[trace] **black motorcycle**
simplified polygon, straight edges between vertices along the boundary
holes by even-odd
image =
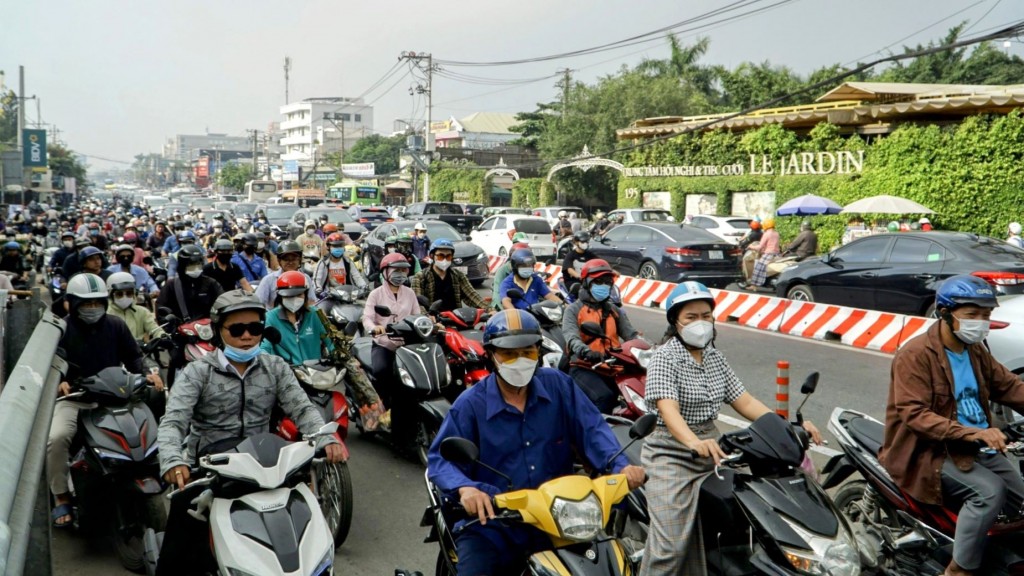
[[[542,330],[541,353],[541,366],[555,368],[567,373],[569,368],[569,356],[566,346],[566,340],[562,330],[562,319],[564,312],[564,306],[549,300],[543,300],[529,306],[528,310],[538,321]],[[523,298],[523,292],[517,288],[507,290],[506,296],[515,301]]]
[[[391,412],[390,422],[382,420],[380,429],[386,432],[394,431],[396,421],[401,426],[412,426],[414,431],[413,448],[420,462],[426,467],[428,450],[455,398],[461,390],[452,385],[451,372],[443,349],[438,340],[435,323],[427,315],[411,315],[398,320],[387,306],[378,306],[374,310],[379,316],[396,319],[385,327],[389,336],[402,339],[404,343],[396,351],[392,377],[399,385],[393,387],[390,403],[382,396],[385,405]],[[354,354],[372,381],[372,337],[363,337],[354,339]],[[384,389],[379,382],[373,382],[379,393]]]
[[[157,420],[144,400],[149,389],[144,376],[132,374],[120,367],[112,367],[73,383],[77,390],[57,400],[81,402],[92,405],[79,411],[78,430],[74,446],[80,448],[72,459],[70,469],[77,504],[76,527],[84,533],[109,537],[123,566],[131,571],[143,570],[143,533],[148,528],[163,531],[166,520],[166,508],[160,496],[164,488],[159,473],[157,434]]]

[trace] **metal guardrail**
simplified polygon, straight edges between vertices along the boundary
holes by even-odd
[[[0,576],[16,576],[24,573],[45,574],[50,573],[47,485],[43,479],[46,445],[58,385],[67,365],[55,355],[65,324],[47,311],[36,326],[0,395],[0,426],[4,438],[0,445],[0,556]]]

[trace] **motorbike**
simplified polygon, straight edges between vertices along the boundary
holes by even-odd
[[[289,442],[275,434],[263,433],[248,437],[229,450],[200,457],[195,477],[201,476],[181,490],[175,489],[166,497],[174,503],[181,499],[191,503],[188,513],[197,519],[208,521],[210,549],[215,560],[218,574],[292,574],[319,576],[333,573],[334,541],[315,495],[307,484],[311,468],[316,464],[317,440],[337,433],[338,424],[330,421],[314,434],[305,436],[299,442]],[[164,534],[150,528],[145,534],[146,574],[155,575]]]
[[[385,406],[391,410],[391,422],[382,421],[380,428],[390,433],[397,418],[415,429],[414,449],[420,462],[426,467],[428,450],[455,397],[461,391],[452,385],[452,372],[439,342],[434,322],[427,315],[411,315],[398,320],[387,306],[377,305],[374,310],[379,316],[390,317],[396,321],[386,326],[386,334],[394,338],[401,338],[404,343],[395,352],[393,397],[390,403],[384,398]],[[372,380],[372,337],[361,337],[354,340],[354,354]],[[377,383],[373,382],[378,391],[383,388]]]
[[[464,389],[476,384],[490,374],[482,341],[481,325],[490,317],[489,311],[469,307],[463,307],[453,310],[438,313],[439,322],[445,327],[443,344],[455,384]]]
[[[569,365],[569,356],[566,350],[566,341],[562,331],[561,325],[564,307],[550,300],[542,300],[529,306],[528,310],[538,321],[542,330],[541,355],[541,365],[567,372]],[[506,296],[513,300],[523,299],[523,292],[517,288],[507,290]]]
[[[844,483],[836,493],[835,504],[863,534],[872,566],[887,574],[905,576],[927,573],[942,573],[950,561],[957,518],[957,509],[922,503],[898,487],[876,457],[883,442],[884,427],[883,423],[863,413],[839,407],[833,410],[828,426],[840,445],[842,452],[830,459],[822,471],[825,478],[823,485],[826,489],[835,488],[856,472],[861,478]],[[991,529],[982,566],[976,573],[990,575],[1024,574],[1024,517],[1018,515],[1011,517],[1001,514]],[[1008,452],[1017,457],[1024,457],[1024,424],[1017,422],[1001,428],[1009,439]]]
[[[74,383],[76,390],[57,400],[82,402],[90,405],[79,410],[77,435],[74,445],[80,447],[71,459],[70,474],[77,504],[76,528],[87,534],[102,535],[112,541],[120,562],[127,569],[137,571],[143,569],[143,533],[148,528],[162,530],[166,520],[166,511],[160,495],[164,488],[159,473],[157,433],[157,420],[144,400],[147,393],[145,377],[129,373],[121,367],[112,367]]]
[[[197,360],[216,351],[216,347],[213,343],[214,331],[210,319],[206,318],[183,322],[171,313],[169,308],[160,308],[159,313],[161,322],[167,326],[166,330],[171,337],[174,349],[170,352],[171,360],[168,370],[168,386],[172,386],[177,371],[184,367],[184,364]],[[182,366],[176,366],[175,358],[183,359]]]
[[[320,360],[311,360],[292,368],[297,380],[313,405],[320,412],[324,422],[337,422],[338,430],[334,435],[345,450],[347,461],[348,451],[345,445],[349,420],[349,405],[344,392],[346,369],[334,367]],[[351,527],[353,504],[353,492],[351,476],[346,462],[330,463],[323,461],[315,461],[312,465],[312,488],[320,504],[321,511],[326,521],[335,546],[341,546],[347,537]],[[279,436],[291,442],[302,440],[295,421],[282,415],[272,427]]]
[[[612,508],[630,494],[628,483],[623,474],[602,475],[622,452],[653,431],[658,417],[652,414],[633,423],[629,433],[631,438],[610,460],[603,470],[595,471],[595,476],[571,475],[550,480],[536,488],[512,491],[511,479],[481,461],[478,446],[464,438],[446,438],[439,446],[442,458],[452,462],[484,467],[507,479],[510,491],[493,497],[496,516],[491,521],[529,524],[551,537],[552,550],[535,553],[528,560],[526,574],[541,576],[553,574],[582,575],[623,575],[635,573],[636,567],[627,554],[622,542],[607,530],[616,523],[612,519],[620,512]],[[457,573],[456,535],[467,527],[477,523],[477,519],[466,520],[465,510],[447,497],[426,476],[426,484],[430,502],[421,521],[421,526],[432,528],[425,542],[438,542],[440,548],[436,564],[435,576],[451,576]]]
[[[362,335],[362,325],[361,320],[364,308],[356,302],[359,298],[365,298],[365,290],[351,285],[343,285],[334,288],[330,288],[317,304],[317,307],[328,310],[328,319],[341,330],[351,322],[356,322],[360,335]]]
[[[622,343],[620,347],[609,350],[608,357],[600,362],[593,364],[580,360],[573,360],[570,365],[594,372],[607,380],[614,381],[622,400],[619,406],[613,410],[613,415],[631,420],[635,420],[649,411],[645,398],[647,367],[654,352],[650,343],[642,338],[636,338]],[[580,327],[581,333],[596,338],[607,339],[599,324],[593,322],[584,322]]]
[[[765,290],[774,293],[778,277],[785,270],[795,265],[799,262],[799,257],[787,252],[782,254],[774,260],[769,263],[767,267],[766,277],[764,285],[760,286],[749,284],[749,280],[753,274],[753,268],[758,258],[758,250],[755,248],[748,248],[744,254],[742,262],[744,276],[747,280],[740,285],[741,288],[753,291]]]

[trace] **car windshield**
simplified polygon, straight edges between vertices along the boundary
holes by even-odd
[[[291,218],[300,208],[299,206],[292,204],[281,204],[277,205],[268,205],[264,210],[268,219],[281,220],[286,220]]]
[[[214,199],[210,198],[199,198],[191,200],[191,203],[193,207],[201,208],[212,207],[215,201]]]
[[[1024,251],[1004,241],[984,236],[980,236],[976,238],[968,237],[954,240],[953,243],[959,247],[973,254],[979,260],[995,262],[1011,262],[1024,263]]]
[[[153,196],[151,197],[145,197],[145,203],[151,207],[157,207],[165,205],[170,202],[168,198],[157,196]]]
[[[517,232],[520,232],[528,234],[551,234],[551,227],[547,221],[542,219],[520,219],[513,222],[513,226]]]
[[[656,210],[646,210],[641,213],[641,221],[670,221],[671,215],[668,211]]]
[[[350,223],[355,221],[353,219],[345,210],[339,209],[333,210],[310,210],[306,218],[320,220],[320,217],[324,214],[328,214],[328,222],[335,223]]]
[[[739,230],[745,230],[750,229],[750,221],[746,219],[727,219],[727,224],[733,228]]]
[[[435,240],[441,238],[446,238],[455,241],[460,241],[465,237],[450,225],[438,220],[424,220],[423,222],[427,229],[427,234],[430,239]],[[387,225],[386,235],[405,233],[411,233],[416,223],[412,221],[403,221],[391,225]]]
[[[258,205],[257,203],[238,203],[234,205],[233,211],[235,215],[239,215],[252,214],[255,210]]]

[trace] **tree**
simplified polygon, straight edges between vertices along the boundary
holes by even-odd
[[[350,150],[346,151],[344,158],[344,163],[363,163],[374,162],[376,174],[383,175],[396,173],[399,169],[399,160],[401,152],[405,145],[405,135],[387,136],[372,134],[357,141]],[[334,155],[333,165],[337,166],[337,155]]]
[[[18,99],[13,90],[8,90],[0,94],[0,149],[6,144],[10,144],[16,147],[19,135],[17,133],[18,119]]]
[[[717,92],[714,87],[716,80],[716,70],[712,67],[700,65],[698,61],[705,55],[710,45],[710,39],[706,37],[699,38],[696,43],[690,46],[683,46],[675,35],[668,35],[667,39],[670,50],[670,57],[665,60],[644,59],[636,68],[637,72],[657,77],[671,77],[688,84],[706,96],[710,99],[715,99]]]
[[[72,177],[76,179],[76,186],[81,189],[87,185],[86,177],[87,173],[86,168],[71,151],[59,144],[48,144],[47,149],[49,168],[52,172],[53,177],[55,181],[65,178]]]
[[[933,53],[904,62],[897,62],[880,74],[879,81],[904,82],[960,84],[1017,84],[1024,75],[1024,60],[1016,56],[1011,56],[995,47],[989,41],[976,45],[968,55],[967,47]],[[950,29],[940,42],[931,41],[927,46],[904,47],[904,54],[953,43],[959,40],[966,24],[966,21]]]
[[[237,190],[243,190],[246,183],[253,179],[253,173],[251,164],[245,163],[231,162],[222,167],[217,175],[217,181],[219,185]]]
[[[760,63],[744,62],[731,71],[721,67],[717,68],[723,91],[723,105],[729,110],[743,110],[793,92],[807,85],[801,77],[785,66],[775,66],[766,61]],[[795,104],[797,99],[788,99],[773,106],[782,106]]]

